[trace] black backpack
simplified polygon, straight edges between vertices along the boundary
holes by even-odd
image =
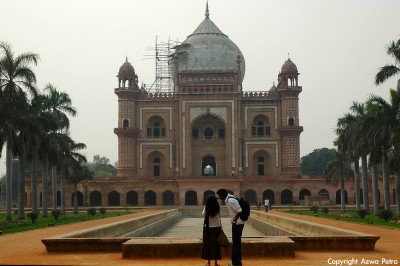
[[[250,216],[250,205],[248,201],[244,198],[243,197],[239,199],[236,197],[232,197],[234,198],[238,201],[240,206],[242,210],[242,211],[239,216],[242,221],[247,221],[249,216]]]

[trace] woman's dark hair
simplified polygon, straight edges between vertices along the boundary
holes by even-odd
[[[206,201],[205,212],[206,216],[210,217],[214,217],[216,215],[220,212],[220,206],[216,196],[214,195],[212,195],[208,197]]]

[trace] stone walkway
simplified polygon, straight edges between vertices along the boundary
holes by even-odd
[[[149,265],[160,266],[203,265],[206,263],[199,258],[185,259],[150,259],[142,260],[122,259],[121,252],[107,253],[47,253],[45,246],[41,243],[41,239],[78,230],[84,229],[106,223],[114,222],[128,217],[122,216],[73,224],[41,229],[20,233],[0,236],[0,265],[80,265]],[[291,265],[335,265],[335,262],[344,265],[365,265],[369,262],[378,265],[400,265],[400,248],[399,244],[400,234],[400,230],[373,226],[347,223],[342,221],[329,220],[316,217],[304,216],[299,217],[304,220],[361,232],[378,235],[382,238],[377,241],[375,250],[371,251],[321,251],[317,252],[309,251],[298,251],[295,258],[265,258],[261,259],[253,258],[244,258],[242,264],[252,266],[279,265],[293,266]],[[129,215],[130,218],[141,216],[156,212],[154,209],[143,212]],[[297,216],[277,211],[273,211],[274,214],[298,218]],[[220,265],[227,265],[231,262],[228,257],[219,262]]]

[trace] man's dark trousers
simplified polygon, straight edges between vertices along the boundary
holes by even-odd
[[[240,266],[242,265],[241,243],[242,234],[244,226],[244,224],[238,224],[240,225],[232,224],[232,252],[231,256],[232,264],[236,266]]]

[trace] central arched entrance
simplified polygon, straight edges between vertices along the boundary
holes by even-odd
[[[202,168],[202,176],[216,176],[216,171],[217,167],[216,166],[216,162],[215,157],[209,155],[204,157],[203,158],[201,164],[202,165],[201,170]]]
[[[209,111],[208,111],[191,120],[191,134],[190,145],[191,149],[190,154],[190,174],[194,176],[222,176],[227,175],[229,169],[231,168],[230,161],[225,159],[231,157],[226,153],[230,151],[227,147],[227,143],[230,136],[229,135],[224,120],[219,116]],[[204,108],[208,109],[208,107],[204,107]]]

